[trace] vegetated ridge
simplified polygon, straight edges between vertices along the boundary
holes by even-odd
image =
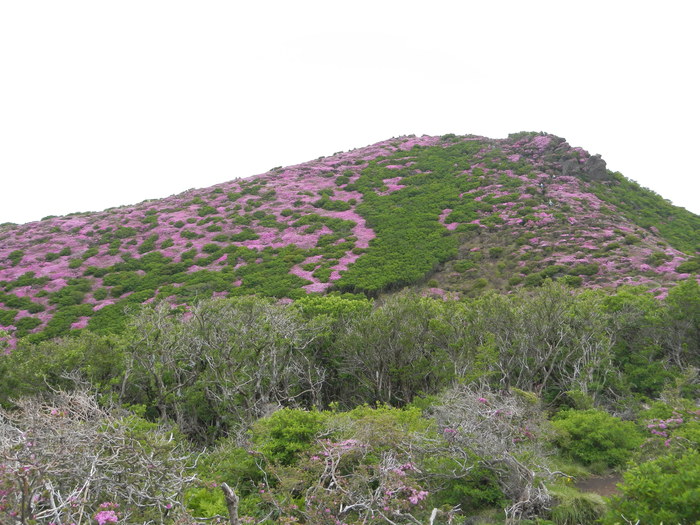
[[[700,271],[700,217],[674,205],[617,173],[609,172],[604,161],[554,135],[520,132],[502,140],[475,136],[401,137],[294,166],[272,169],[267,173],[165,198],[94,213],[77,213],[21,225],[0,225],[0,328],[12,337],[40,341],[86,327],[98,333],[119,330],[129,307],[162,300],[181,305],[206,297],[256,294],[292,300],[308,294],[336,291],[374,296],[411,285],[430,295],[473,296],[487,289],[507,290],[539,286],[548,278],[562,280],[572,287],[615,287],[627,284],[647,285],[654,296],[663,297],[671,285]]]

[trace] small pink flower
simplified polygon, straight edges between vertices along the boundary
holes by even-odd
[[[118,521],[118,517],[114,510],[105,510],[97,513],[94,518],[98,523],[99,525],[103,525],[107,523],[115,523]]]

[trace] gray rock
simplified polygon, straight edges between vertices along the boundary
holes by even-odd
[[[609,178],[606,167],[606,162],[602,159],[600,155],[595,155],[588,158],[584,164],[584,168],[583,169],[585,174],[588,179],[599,181],[604,180],[608,180]]]
[[[562,176],[579,176],[582,174],[582,170],[578,160],[576,159],[570,159],[563,162],[562,167]]]
[[[606,162],[602,159],[600,155],[595,155],[590,157],[582,164],[576,159],[568,159],[562,163],[562,175],[567,176],[578,176],[587,180],[602,181],[611,179],[606,168]]]

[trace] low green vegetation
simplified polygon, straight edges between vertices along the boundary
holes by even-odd
[[[103,511],[102,502],[111,501],[140,524],[155,512],[162,523],[229,515],[223,484],[236,490],[239,518],[252,522],[361,523],[371,518],[379,523],[427,522],[433,512],[440,521],[478,515],[482,522],[614,523],[630,516],[641,522],[691,523],[699,518],[694,503],[700,440],[700,417],[693,402],[697,397],[698,339],[700,288],[692,279],[674,289],[663,303],[631,287],[612,295],[599,291],[578,292],[549,281],[537,288],[451,301],[397,293],[377,304],[361,295],[304,296],[287,305],[262,296],[201,300],[188,309],[128,302],[144,279],[133,260],[106,274],[133,293],[93,314],[88,327],[65,339],[37,340],[27,335],[10,354],[0,356],[0,406],[13,418],[0,420],[0,427],[45,432],[37,420],[18,417],[32,403],[45,403],[44,415],[79,433],[61,399],[85,395],[84,386],[96,395],[89,410],[116,410],[135,425],[132,437],[144,443],[167,427],[180,462],[156,464],[173,492],[163,494],[144,484],[140,462],[124,469],[152,506],[133,510],[126,493],[105,494],[91,489],[84,507],[91,516]],[[50,440],[37,439],[34,453],[40,463],[31,494],[75,483],[76,467],[60,467]],[[576,490],[571,479],[613,470],[625,472],[620,494],[610,501]],[[89,314],[69,299],[86,285],[78,278],[53,299],[67,302],[47,327],[51,334]],[[1,460],[0,485],[6,493],[0,516],[22,506],[13,460]],[[98,436],[118,436],[117,427],[106,426]],[[65,441],[67,447],[92,446],[90,441]],[[31,332],[31,321],[7,318]],[[162,268],[157,255],[147,255],[154,269]],[[76,507],[66,507],[59,516],[76,516]],[[13,458],[17,449],[3,448],[3,458]],[[99,417],[112,422],[117,412],[104,412]],[[636,348],[642,360],[631,359],[629,348]],[[130,305],[131,315],[111,317]],[[293,250],[280,259],[298,260]]]
[[[654,192],[623,176],[619,173],[613,174],[614,184],[593,183],[590,188],[603,200],[617,207],[629,220],[646,229],[656,228],[661,235],[675,248],[691,255],[700,250],[697,238],[697,233],[700,229],[700,217],[682,208],[675,206]]]

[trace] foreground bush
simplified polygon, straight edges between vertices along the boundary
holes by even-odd
[[[553,422],[554,426],[558,433],[555,438],[555,443],[570,457],[587,465],[602,467],[611,467],[622,466],[630,458],[633,451],[639,447],[643,439],[634,423],[622,421],[600,410],[591,409],[582,411],[567,410],[559,414]]]
[[[63,393],[59,392],[45,399],[27,398],[16,401],[17,409],[11,412],[0,410],[0,523],[30,525],[41,523],[88,523],[93,515],[99,523],[120,520],[130,523],[163,523],[180,508],[180,498],[184,487],[194,480],[189,467],[191,456],[169,429],[148,422],[123,410],[109,410],[100,406],[94,397],[84,392]]]
[[[622,495],[611,499],[611,509],[602,522],[606,525],[613,525],[619,523],[639,523],[694,524],[700,520],[700,452],[693,450],[681,455],[667,455],[632,468],[624,474],[624,482],[621,486]]]

